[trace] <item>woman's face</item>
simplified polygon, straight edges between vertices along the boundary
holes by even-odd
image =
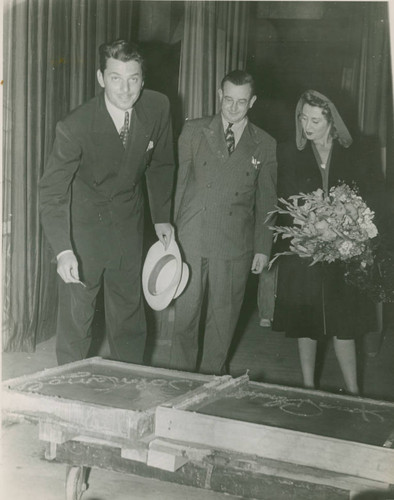
[[[331,128],[331,124],[327,120],[323,113],[322,108],[305,103],[300,114],[299,118],[301,122],[305,136],[310,140],[315,142],[319,142],[327,140]]]

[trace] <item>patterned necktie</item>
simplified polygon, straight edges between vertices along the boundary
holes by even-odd
[[[120,132],[120,138],[123,144],[124,148],[126,148],[126,146],[129,134],[129,112],[127,111],[126,110],[125,115],[124,124]]]
[[[231,155],[234,150],[235,146],[235,142],[234,133],[231,127],[233,126],[233,123],[229,123],[227,128],[225,132],[225,139],[227,146],[228,151],[230,155]]]

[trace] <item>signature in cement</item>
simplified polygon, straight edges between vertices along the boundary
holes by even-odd
[[[87,371],[85,372],[79,372],[63,375],[59,375],[40,381],[41,380],[27,382],[18,387],[18,390],[30,392],[38,392],[44,389],[45,386],[68,385],[80,385],[91,386],[95,392],[107,392],[126,387],[128,387],[142,391],[153,388],[171,389],[177,392],[189,390],[196,384],[194,382],[186,379],[177,380],[171,379],[150,379],[141,377],[135,378],[120,377],[108,375],[94,374]]]
[[[308,417],[314,417],[323,414],[324,410],[329,409],[357,415],[358,413],[365,422],[370,422],[375,419],[381,422],[385,422],[384,418],[378,410],[366,409],[365,404],[362,404],[358,407],[348,407],[325,401],[321,401],[317,402],[308,398],[291,398],[281,395],[274,395],[261,392],[247,390],[240,388],[236,393],[227,395],[228,398],[234,398],[238,400],[246,398],[257,401],[262,407],[275,407],[286,413],[297,416]]]

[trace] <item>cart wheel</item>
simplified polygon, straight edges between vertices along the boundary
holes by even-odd
[[[80,500],[87,487],[86,476],[87,478],[87,468],[83,466],[68,466],[66,473],[66,500]]]

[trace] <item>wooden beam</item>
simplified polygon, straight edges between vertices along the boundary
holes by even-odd
[[[192,373],[153,367],[104,359],[100,357],[94,357],[77,361],[47,369],[42,370],[34,374],[25,375],[3,381],[2,385],[4,389],[11,388],[24,383],[42,379],[58,375],[64,375],[65,372],[71,372],[76,369],[85,370],[95,366],[111,368],[118,368],[139,376],[148,375],[158,377],[162,376],[182,379],[186,378],[190,380],[205,382],[211,381],[213,376],[207,375]]]
[[[291,498],[299,498],[303,500],[349,500],[351,492],[373,492],[390,498],[389,488],[386,484],[314,468],[301,466],[257,457],[223,452],[216,452],[202,461],[190,461],[177,471],[172,472],[148,466],[143,463],[121,458],[117,450],[106,446],[73,442],[58,445],[57,460],[74,465],[82,465],[111,470],[129,474],[133,474],[200,488],[202,499],[210,495],[209,491],[217,491],[243,498],[253,498],[263,500],[283,500]]]
[[[181,409],[191,408],[195,409],[202,405],[210,403],[222,397],[226,394],[233,391],[238,388],[245,385],[249,382],[249,378],[247,374],[234,379],[230,376],[214,377],[212,381],[207,383],[200,387],[190,392],[168,402],[167,404],[162,404],[165,406]]]
[[[48,421],[39,421],[39,439],[44,441],[53,442],[51,443],[61,444],[74,438],[79,434],[72,431],[67,432],[64,428],[60,427],[53,423]]]
[[[190,461],[186,454],[185,450],[181,447],[167,445],[164,443],[158,443],[152,442],[149,448],[148,454],[147,465],[164,470],[174,472]]]
[[[394,451],[390,449],[341,440],[302,432],[239,421],[173,409],[159,407],[156,412],[155,435],[164,438],[210,446],[216,449],[233,451],[318,468],[388,483],[394,483]]]

